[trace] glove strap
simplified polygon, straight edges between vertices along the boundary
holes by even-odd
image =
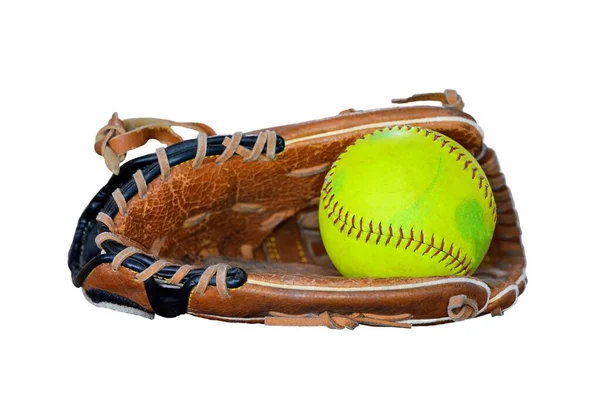
[[[115,175],[119,175],[120,164],[125,158],[127,152],[142,146],[150,139],[154,139],[166,145],[171,145],[183,141],[182,137],[173,131],[172,127],[175,126],[191,129],[208,136],[212,136],[216,135],[215,131],[207,125],[200,123],[180,123],[168,120],[149,118],[139,118],[122,120],[118,118],[118,114],[114,113],[107,125],[100,129],[96,135],[95,142],[95,151],[104,158],[107,166]]]
[[[391,102],[395,104],[403,104],[415,102],[426,101],[437,101],[442,103],[443,107],[457,110],[462,111],[464,107],[464,103],[460,95],[454,90],[450,89],[446,89],[443,93],[430,93],[418,94],[405,98],[393,99]]]

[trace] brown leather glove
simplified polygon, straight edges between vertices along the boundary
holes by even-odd
[[[185,313],[207,318],[233,322],[263,323],[269,325],[324,325],[334,329],[355,328],[358,324],[404,327],[459,321],[490,313],[497,316],[513,305],[526,286],[525,260],[517,214],[494,151],[484,145],[481,129],[470,115],[462,112],[463,104],[456,92],[450,91],[426,94],[392,102],[403,103],[426,100],[440,101],[443,106],[403,106],[371,111],[346,110],[336,117],[219,137],[207,125],[152,119],[120,120],[116,114],[96,136],[96,150],[115,174],[93,199],[80,218],[68,258],[73,281],[94,304],[150,317],[156,314],[170,318]],[[341,277],[329,260],[319,234],[317,210],[323,179],[337,156],[356,139],[376,129],[398,125],[414,125],[438,131],[458,141],[478,159],[490,181],[497,205],[498,220],[493,240],[485,260],[473,276],[451,277],[367,279]],[[120,165],[127,151],[142,145],[151,137],[171,146]],[[183,141],[170,127],[182,126],[199,131],[197,139]]]

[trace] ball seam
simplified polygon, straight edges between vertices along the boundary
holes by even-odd
[[[325,200],[329,202],[324,206],[324,210],[331,209],[327,214],[327,218],[333,221],[333,226],[340,222],[340,233],[343,233],[345,228],[348,227],[347,234],[348,238],[354,230],[358,231],[354,237],[358,241],[364,233],[366,234],[364,243],[374,242],[370,239],[375,238],[375,245],[383,244],[386,248],[394,238],[397,238],[395,245],[396,250],[402,245],[407,251],[413,243],[417,245],[412,251],[417,252],[421,247],[426,247],[421,255],[424,256],[433,251],[433,253],[430,258],[434,258],[441,255],[437,263],[441,263],[449,259],[446,263],[445,268],[450,270],[453,274],[459,274],[471,272],[473,259],[469,257],[468,253],[463,253],[461,258],[462,248],[455,248],[455,243],[451,243],[447,248],[446,238],[441,238],[441,243],[434,233],[430,235],[430,241],[424,238],[428,237],[422,229],[416,236],[414,226],[405,231],[401,225],[396,233],[390,223],[387,229],[388,233],[384,232],[381,222],[376,222],[377,230],[373,228],[373,220],[366,221],[363,217],[352,214],[347,210],[344,213],[344,206],[341,206],[338,201],[333,201],[335,193]],[[387,238],[383,243],[382,238]],[[406,245],[402,244],[406,239]],[[452,265],[456,263],[454,267]]]
[[[492,214],[495,223],[497,220],[497,214],[496,205],[492,190],[483,171],[479,165],[475,167],[470,166],[474,162],[471,160],[465,160],[463,166],[463,172],[470,168],[472,181],[479,176],[478,186],[479,192],[483,187],[484,191],[484,197],[487,201],[488,207],[492,209]],[[397,128],[398,131],[407,128],[406,132],[414,134],[424,134],[427,139],[431,134],[434,142],[441,139],[441,148],[443,148],[451,142],[442,138],[446,136],[434,131],[424,128],[418,127],[414,127],[410,125],[404,125],[401,127],[397,125],[384,129],[393,130]],[[334,170],[337,162],[341,160],[346,152],[357,144],[359,140],[363,140],[378,133],[382,133],[382,130],[377,129],[370,133],[358,138],[355,142],[344,149],[333,163],[326,178],[328,182],[334,174]],[[475,158],[469,153],[459,152],[455,161],[459,161],[468,154]],[[448,154],[451,154],[459,148],[450,145]],[[412,132],[413,128],[418,131]],[[454,140],[448,137],[448,139]]]

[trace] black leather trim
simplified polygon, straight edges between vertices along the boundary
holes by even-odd
[[[104,254],[96,247],[95,238],[99,233],[109,230],[104,224],[98,223],[95,218],[101,210],[113,218],[118,209],[112,197],[113,191],[119,188],[127,201],[137,194],[137,187],[131,176],[140,169],[148,183],[160,175],[160,168],[158,164],[156,154],[150,154],[132,160],[122,165],[118,176],[113,175],[108,182],[92,199],[82,214],[78,222],[68,257],[68,262],[72,275],[73,284],[77,287],[81,286],[89,274],[99,265],[112,262],[116,254],[125,247],[115,241],[106,241],[103,245]],[[152,306],[156,313],[163,316],[176,316],[186,311],[189,293],[197,283],[204,269],[200,269],[191,272],[185,277],[180,287],[170,287],[152,279],[145,281],[146,290]],[[195,158],[197,146],[197,140],[188,140],[165,148],[171,168],[172,167]],[[123,261],[123,267],[140,273],[157,260],[145,255],[137,254]],[[226,280],[228,289],[242,286],[247,280],[247,275],[243,269],[236,267],[228,271]],[[208,137],[207,156],[221,155],[225,148],[222,143],[225,136]],[[156,275],[167,280],[176,272],[177,266],[168,266]],[[250,150],[255,143],[256,136],[242,137],[241,144]],[[276,153],[282,152],[285,147],[285,140],[277,135]],[[213,286],[217,284],[214,276],[209,283]]]
[[[178,287],[167,285],[162,285],[154,279],[147,279],[144,283],[148,299],[153,310],[158,315],[168,318],[172,318],[187,312],[188,296]]]
[[[169,166],[172,167],[181,163],[195,158],[197,146],[197,140],[189,140],[167,147],[166,152],[169,162]],[[208,138],[207,156],[214,156],[222,154],[226,147],[222,145],[224,136],[214,136]],[[152,157],[152,162],[149,167],[142,170],[146,182],[151,182],[160,175],[160,168],[157,161],[156,154],[152,154],[145,157]],[[137,187],[132,178],[128,182],[121,187],[121,191],[126,201],[128,201],[137,194]],[[111,195],[102,211],[112,217],[117,213],[118,209]],[[256,141],[255,137],[243,137],[240,144],[246,148],[251,149]],[[276,149],[276,154],[284,150],[285,143],[283,138],[277,136]],[[131,174],[138,170],[134,169]]]
[[[108,182],[94,197],[83,212],[79,219],[75,232],[71,247],[69,251],[68,262],[69,267],[72,271],[83,266],[88,261],[95,256],[101,252],[94,243],[96,226],[96,217],[100,211],[104,208],[108,200],[113,198],[111,195],[114,190],[123,186],[127,181],[131,180],[133,173],[139,169],[142,169],[156,161],[156,156],[148,155],[131,160],[123,165],[119,175],[112,175]]]
[[[100,254],[73,273],[73,284],[77,287],[81,287],[89,274],[99,265],[112,262],[116,254],[112,253],[109,254]],[[135,272],[141,272],[150,266],[156,260],[148,256],[141,254],[137,254],[127,258],[121,265]],[[242,286],[247,280],[247,274],[242,268],[234,267],[227,271],[227,276],[226,280],[228,288],[237,288]],[[168,266],[155,275],[167,279],[173,276],[179,267],[173,266]],[[188,280],[194,279],[199,277],[204,273],[205,268],[190,271],[182,281],[184,287]],[[209,284],[215,287],[216,283],[216,277],[212,277]]]

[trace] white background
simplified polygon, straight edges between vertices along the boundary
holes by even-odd
[[[538,398],[598,398],[597,283],[599,273],[597,172],[599,79],[597,11],[581,2],[500,3],[478,2],[310,2],[212,2],[210,6],[172,1],[162,7],[153,2],[22,2],[0,5],[0,123],[2,139],[1,242],[2,256],[0,388],[1,398],[279,398],[496,398],[534,396]],[[94,135],[115,110],[124,118],[147,116],[206,123],[223,134],[331,116],[346,108],[368,109],[387,106],[390,98],[456,88],[466,101],[466,108],[486,130],[486,143],[497,151],[520,214],[528,261],[529,286],[517,305],[500,318],[484,317],[461,323],[407,330],[360,327],[353,331],[331,331],[325,328],[286,328],[218,323],[186,316],[152,321],[91,306],[71,284],[66,255],[79,213],[110,175],[93,149]],[[155,150],[153,142],[133,156]]]

